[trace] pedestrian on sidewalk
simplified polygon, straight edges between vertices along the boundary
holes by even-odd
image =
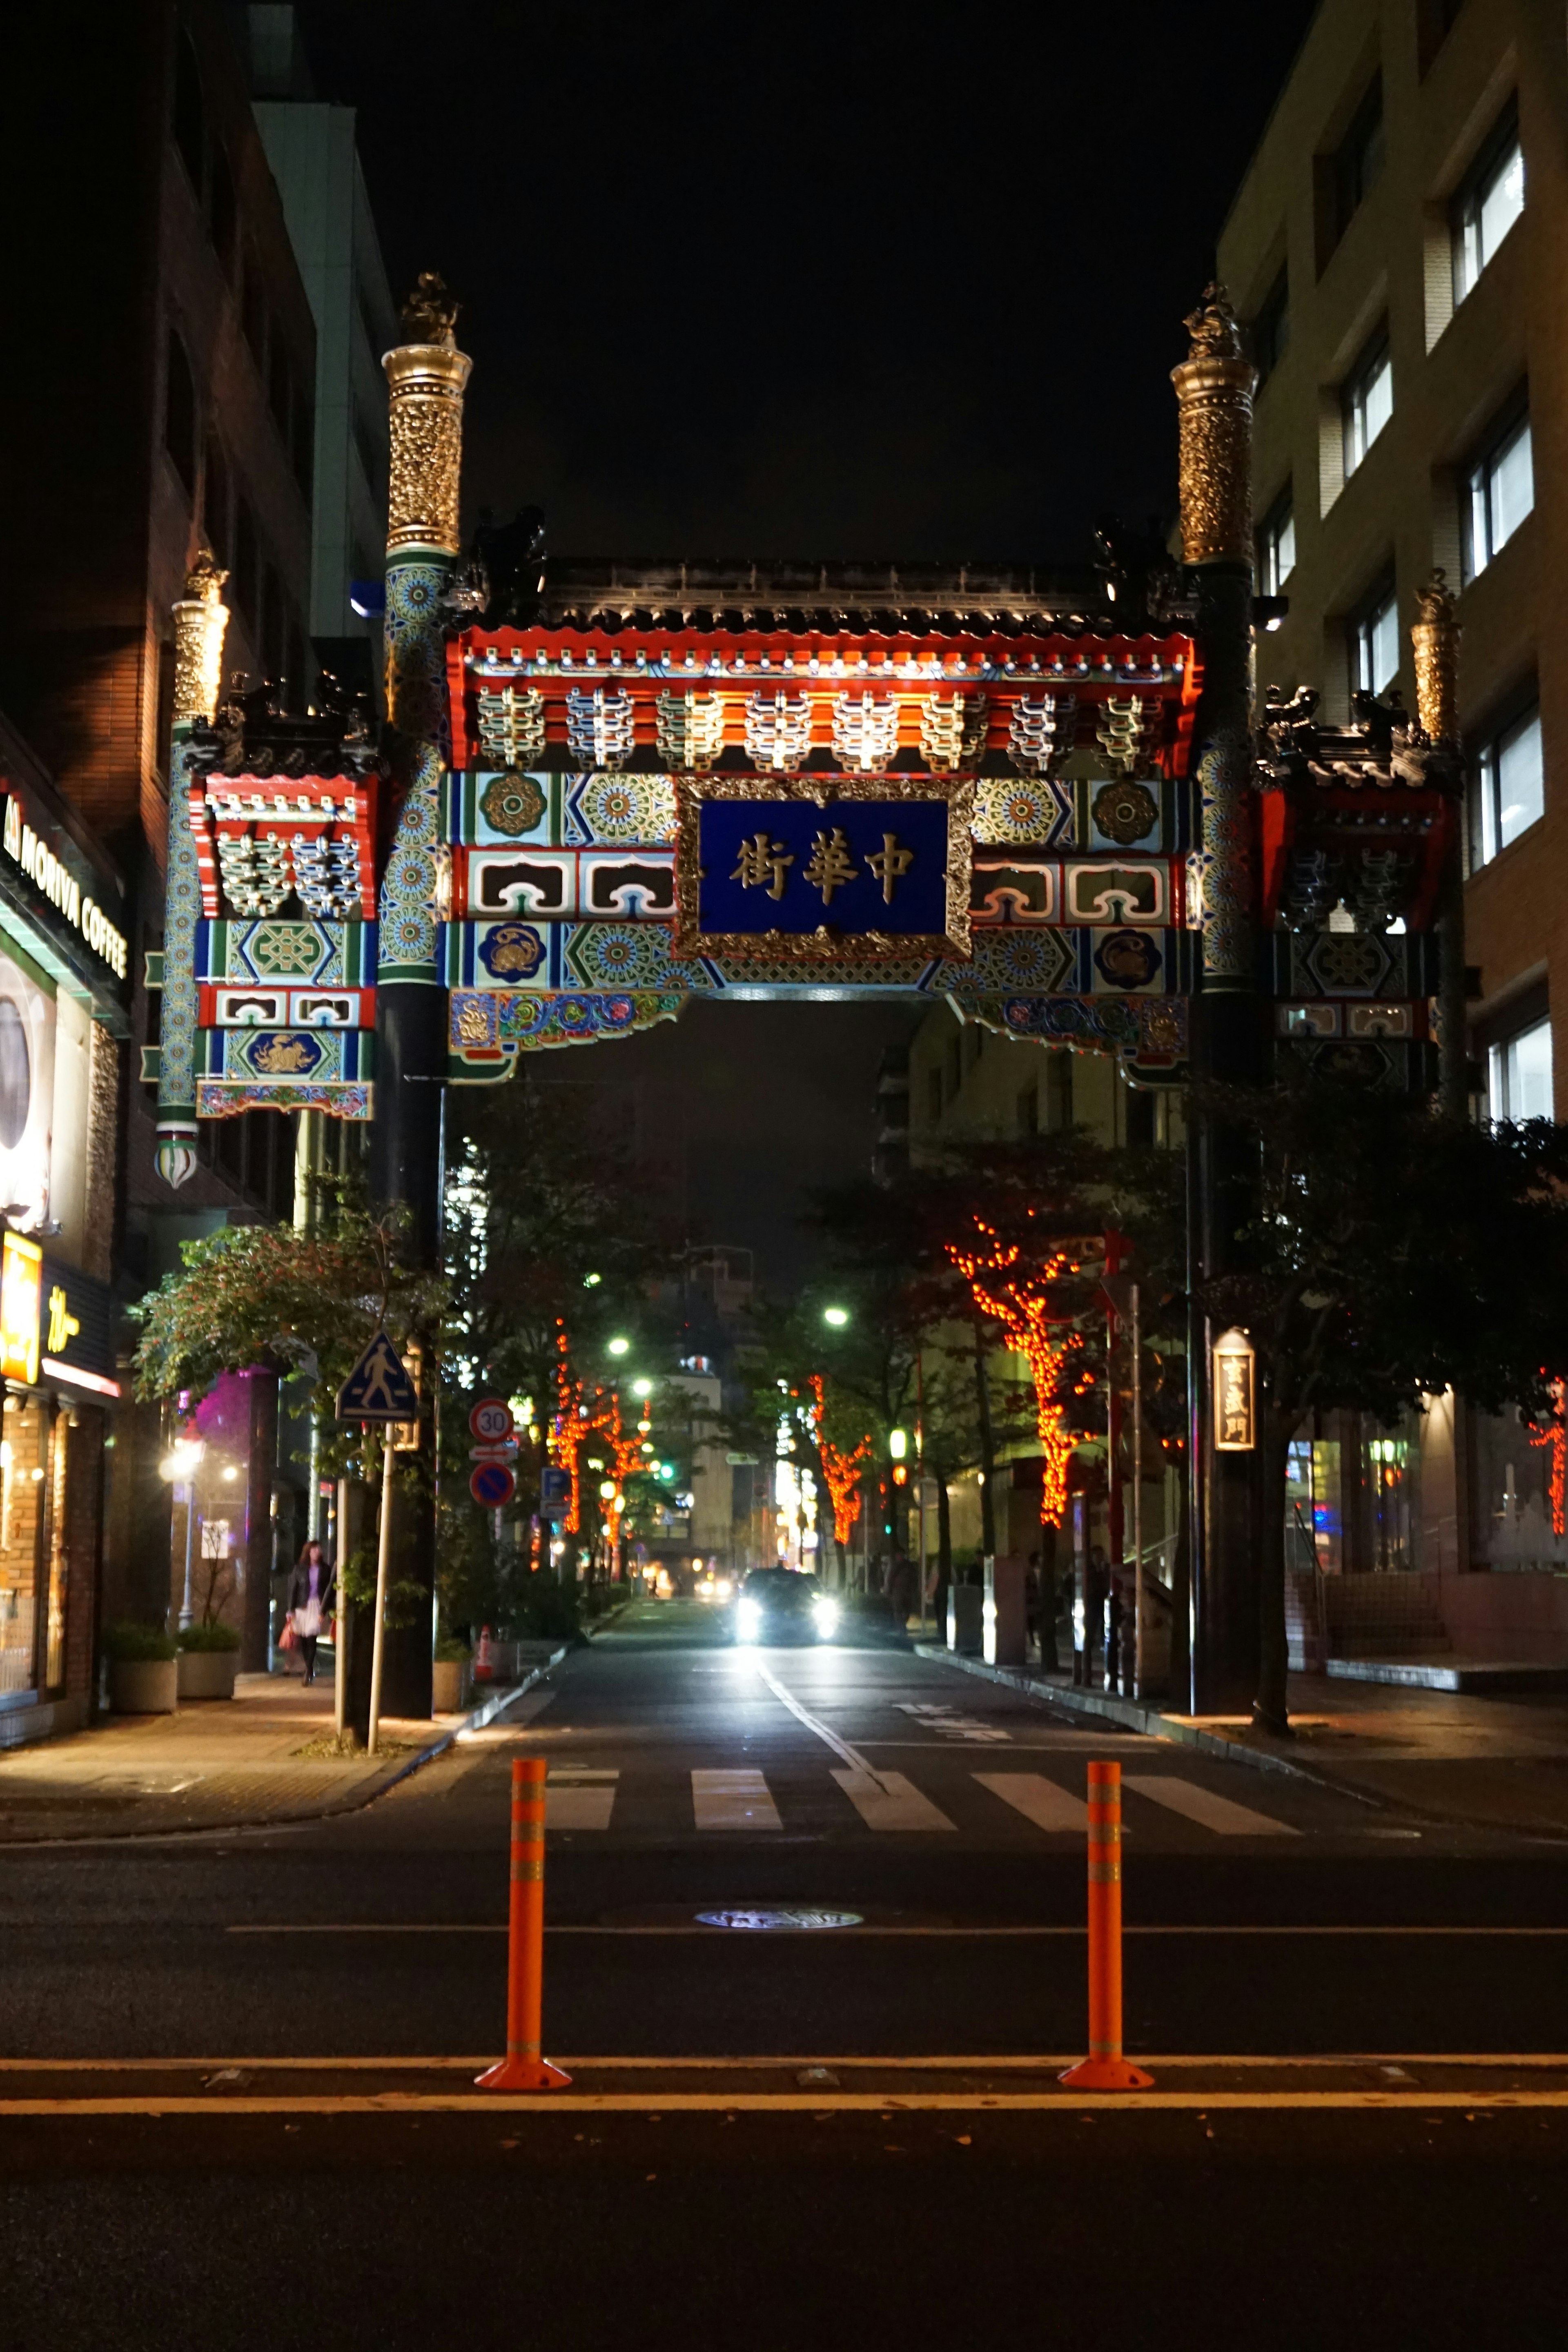
[[[308,1687],[315,1679],[317,1643],[335,1598],[335,1575],[321,1541],[310,1538],[303,1546],[290,1580],[287,1608],[297,1636],[304,1668],[304,1683]]]
[[[905,1633],[916,1590],[915,1572],[911,1561],[901,1551],[895,1553],[888,1571],[885,1592],[891,1616],[893,1630],[900,1635]]]

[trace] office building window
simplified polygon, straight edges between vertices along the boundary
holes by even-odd
[[[1535,1118],[1552,1118],[1553,1112],[1552,1038],[1550,1021],[1542,1019],[1490,1046],[1488,1056],[1488,1113],[1493,1120],[1521,1121]]]
[[[1267,512],[1258,530],[1258,562],[1259,592],[1269,596],[1279,593],[1296,564],[1295,530],[1291,492],[1289,485]]]
[[[1400,663],[1400,642],[1395,586],[1392,578],[1385,578],[1350,618],[1350,644],[1352,688],[1379,695],[1397,678]]]
[[[1467,469],[1461,511],[1463,578],[1467,583],[1482,572],[1533,508],[1534,493],[1531,437],[1529,415],[1515,403],[1505,420],[1493,430]]]
[[[1384,134],[1381,72],[1373,76],[1332,159],[1331,165],[1335,242],[1342,236],[1380,173],[1384,153]]]
[[[194,190],[200,195],[205,185],[205,108],[201,78],[194,45],[188,32],[181,28],[176,38],[172,127],[174,142],[184,163]]]
[[[1515,109],[1511,103],[1455,194],[1451,211],[1455,305],[1464,301],[1524,208],[1524,165]]]
[[[1394,396],[1391,362],[1385,329],[1380,329],[1363,352],[1344,385],[1342,396],[1344,473],[1347,478],[1355,472],[1392,415]]]
[[[208,222],[211,239],[226,274],[233,268],[237,218],[236,190],[231,169],[223,145],[215,142],[212,152],[208,202]]]
[[[205,449],[203,498],[203,527],[206,541],[218,562],[227,565],[229,546],[229,492],[227,468],[222,445],[215,434],[209,434]]]
[[[1488,863],[1542,816],[1544,804],[1542,739],[1539,709],[1532,706],[1482,744],[1474,767],[1470,802],[1470,862],[1473,870]]]
[[[1254,362],[1258,373],[1258,389],[1266,383],[1288,349],[1289,322],[1288,275],[1282,268],[1252,321],[1250,340]]]
[[[196,454],[197,445],[195,389],[190,365],[181,338],[171,331],[167,340],[167,377],[164,442],[167,452],[188,495],[194,498],[196,482]]]

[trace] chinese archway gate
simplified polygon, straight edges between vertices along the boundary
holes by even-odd
[[[442,1088],[506,1079],[522,1055],[619,1038],[676,1016],[691,999],[945,997],[959,1018],[1037,1045],[1118,1055],[1135,1085],[1181,1085],[1194,1066],[1237,1078],[1261,1075],[1271,1031],[1292,1051],[1369,1054],[1395,1083],[1427,1084],[1430,940],[1453,824],[1442,741],[1377,705],[1332,731],[1298,698],[1251,735],[1254,608],[1248,480],[1252,367],[1215,290],[1188,322],[1193,352],[1178,369],[1184,565],[1152,556],[1071,579],[907,567],[592,564],[545,560],[521,523],[464,562],[458,527],[465,357],[440,282],[426,279],[404,315],[409,341],[388,354],[392,450],[385,618],[389,724],[378,744],[347,709],[289,719],[261,690],[224,700],[222,575],[200,564],[175,614],[177,640],[161,1047],[159,1169],[176,1186],[194,1167],[196,1122],[266,1106],[371,1122],[373,1190],[407,1211],[425,1255],[437,1253]],[[1194,1705],[1229,1709],[1250,1699],[1258,1635],[1250,1465],[1212,1452],[1203,1376],[1194,1379]],[[1224,1271],[1229,1220],[1214,1209],[1238,1180],[1195,1122],[1194,1276]],[[1329,924],[1342,902],[1373,910],[1351,936]]]

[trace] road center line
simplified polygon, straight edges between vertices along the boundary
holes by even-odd
[[[1125,1937],[1413,1938],[1561,1939],[1568,1937],[1568,1926],[1244,1924],[1124,1924]],[[1088,1931],[1082,1925],[1055,1924],[972,1926],[871,1923],[835,1930],[830,1937],[810,1936],[808,1931],[776,1931],[795,1942],[803,1934],[819,1946],[837,1946],[848,1941],[892,1937],[973,1938],[977,1939],[1083,1937]],[[226,1935],[252,1937],[391,1935],[506,1935],[507,1923],[479,1922],[230,1923],[223,1928]],[[700,1937],[737,1941],[724,1930],[693,1922],[667,1924],[546,1923],[546,1935],[586,1937]]]
[[[880,1778],[864,1755],[841,1738],[795,1698],[783,1684],[758,1660],[755,1664],[757,1673],[777,1699],[811,1732],[828,1746],[854,1772],[876,1780]]]

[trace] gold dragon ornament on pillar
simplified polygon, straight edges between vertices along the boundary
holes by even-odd
[[[390,387],[390,465],[387,554],[390,560],[418,553],[458,554],[459,548],[458,522],[463,398],[472,362],[454,345],[458,305],[437,273],[424,273],[401,315],[407,341],[384,355],[383,363]]]
[[[216,566],[210,550],[203,547],[186,578],[184,597],[173,604],[175,643],[173,718],[174,725],[211,723],[220,699],[224,643],[229,615],[220,595],[229,573]]]
[[[1417,597],[1418,616],[1411,630],[1416,688],[1416,709],[1419,726],[1433,743],[1456,742],[1458,735],[1457,681],[1459,627],[1454,598],[1447,587],[1445,569],[1436,565]]]
[[[1224,561],[1252,561],[1250,455],[1252,402],[1258,373],[1243,352],[1240,331],[1225,288],[1210,284],[1198,309],[1184,320],[1191,340],[1190,356],[1171,373],[1179,403],[1179,484],[1184,560],[1188,565]]]

